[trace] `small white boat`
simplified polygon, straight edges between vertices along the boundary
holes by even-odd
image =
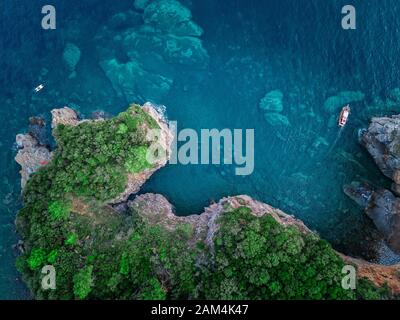
[[[34,90],[36,93],[40,91],[45,87],[43,86],[45,85],[42,84],[38,85],[38,86],[34,88]]]
[[[339,127],[344,127],[346,124],[348,120],[350,113],[351,110],[349,105],[348,105],[344,107],[343,107],[340,114],[338,122]]]

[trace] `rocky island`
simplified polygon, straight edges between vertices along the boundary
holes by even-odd
[[[52,110],[52,126],[57,145],[54,151],[41,142],[34,130],[16,137],[20,148],[15,160],[21,165],[24,206],[17,216],[16,224],[23,241],[17,266],[35,297],[39,299],[309,299],[380,299],[400,295],[400,268],[396,266],[381,266],[345,256],[339,253],[296,218],[244,195],[224,198],[206,208],[201,215],[176,216],[173,207],[164,196],[156,194],[135,195],[148,178],[167,163],[167,158],[154,165],[147,162],[145,155],[150,142],[146,133],[153,127],[161,131],[161,145],[169,156],[172,139],[166,122],[153,104],[147,103],[143,106],[133,105],[112,119],[80,120],[76,112],[68,107]],[[356,290],[344,290],[341,285],[343,268],[347,263],[357,268],[358,281]],[[56,273],[56,289],[46,291],[41,285],[42,267],[46,265],[54,266]],[[43,125],[35,127],[39,132]]]

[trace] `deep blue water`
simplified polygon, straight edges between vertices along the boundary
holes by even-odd
[[[175,68],[174,83],[169,93],[158,103],[166,106],[168,119],[178,121],[179,127],[199,130],[203,128],[255,128],[255,172],[247,177],[235,176],[231,166],[198,165],[194,166],[170,165],[157,172],[144,187],[142,192],[155,192],[163,194],[175,205],[178,214],[200,213],[209,202],[228,195],[246,194],[277,207],[302,219],[311,228],[317,231],[337,248],[345,252],[377,260],[383,260],[371,247],[371,240],[379,237],[362,213],[342,192],[342,185],[360,177],[384,186],[388,184],[366,153],[357,143],[357,129],[367,126],[370,116],[399,113],[400,109],[385,107],[377,103],[377,99],[385,100],[392,89],[399,87],[400,7],[398,0],[326,0],[237,0],[227,1],[205,0],[181,0],[192,10],[193,18],[204,30],[203,44],[210,56],[209,66],[205,70]],[[132,0],[51,1],[57,10],[57,30],[45,31],[40,28],[41,8],[48,1],[2,0],[0,4],[0,148],[1,155],[0,216],[0,299],[25,298],[29,296],[14,267],[16,253],[12,246],[17,240],[14,227],[15,214],[20,206],[19,167],[14,163],[15,149],[13,145],[16,134],[27,130],[27,119],[34,114],[48,117],[52,108],[67,105],[78,108],[84,116],[101,109],[114,114],[124,109],[129,101],[123,96],[118,96],[99,65],[95,36],[113,14],[132,9]],[[329,119],[336,116],[324,110],[323,105],[327,98],[346,90],[363,91],[366,96],[365,100],[354,104],[350,123],[339,136],[337,126],[329,127]],[[257,104],[267,92],[279,89],[283,94],[284,114],[292,125],[277,129],[267,124]],[[72,37],[82,53],[75,78],[69,80],[62,64],[63,47]],[[342,6],[351,2],[357,8],[357,31],[343,31],[340,26]],[[32,89],[43,81],[47,87],[39,95],[33,94]],[[322,137],[328,146],[314,146]]]

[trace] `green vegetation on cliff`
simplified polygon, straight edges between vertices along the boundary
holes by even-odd
[[[211,248],[203,241],[195,242],[193,225],[182,223],[170,230],[160,224],[151,224],[141,217],[140,208],[121,213],[106,204],[108,200],[115,198],[124,190],[128,172],[137,173],[149,167],[144,155],[146,150],[145,128],[157,127],[157,123],[137,106],[132,106],[129,110],[110,120],[80,123],[76,126],[58,126],[54,131],[58,146],[51,162],[31,176],[24,193],[24,207],[17,216],[17,227],[24,240],[26,252],[18,258],[17,265],[35,296],[41,299],[268,299],[337,299],[382,297],[368,282],[363,282],[360,290],[356,292],[343,290],[340,285],[343,263],[330,246],[315,235],[302,233],[294,227],[286,227],[279,224],[270,216],[255,217],[246,206],[227,212],[218,220],[219,228],[215,235]],[[43,290],[41,286],[41,268],[49,264],[55,267],[56,273],[56,290]]]
[[[24,198],[25,202],[35,201],[39,198],[46,198],[57,199],[66,194],[72,193],[76,195],[93,197],[99,200],[109,200],[119,195],[125,188],[128,172],[136,173],[151,167],[145,157],[148,145],[146,141],[146,128],[157,128],[158,126],[155,120],[145,112],[138,105],[133,105],[125,112],[112,119],[101,121],[82,122],[76,126],[58,125],[54,132],[57,143],[57,147],[52,160],[44,169],[38,171],[30,180],[27,186]]]
[[[24,207],[17,216],[17,227],[24,239],[27,252],[17,260],[17,265],[24,274],[31,288],[38,297],[61,298],[85,298],[89,293],[88,281],[84,281],[95,259],[108,259],[114,254],[112,248],[116,234],[125,230],[120,217],[115,217],[115,212],[110,213],[111,209],[103,207],[105,202],[118,196],[125,189],[128,173],[132,172],[136,173],[151,167],[145,157],[148,146],[146,135],[148,128],[158,128],[157,122],[139,106],[133,104],[128,110],[109,120],[82,122],[76,126],[58,125],[53,132],[57,142],[57,148],[50,163],[31,176],[24,191]],[[52,292],[42,292],[39,286],[40,268],[49,263],[55,265],[57,272],[57,290]],[[91,273],[96,274],[96,267]],[[87,272],[83,274],[83,267]]]
[[[377,290],[367,281],[363,281],[363,287],[355,291],[342,289],[341,282],[343,276],[342,271],[344,264],[343,260],[336,254],[329,244],[314,234],[304,234],[297,228],[293,226],[286,227],[277,222],[272,216],[268,215],[257,217],[251,214],[251,210],[245,206],[223,215],[220,221],[220,228],[214,240],[215,250],[213,262],[203,275],[202,296],[207,299],[258,299],[262,300],[279,299],[364,299],[372,292],[381,297]]]
[[[195,289],[195,249],[188,250],[187,245],[190,235],[183,226],[174,231],[168,231],[159,226],[152,226],[144,222],[136,211],[121,215],[108,207],[98,207],[97,203],[89,204],[80,199],[74,199],[74,208],[67,219],[60,223],[54,221],[51,226],[55,229],[50,236],[48,226],[36,220],[30,220],[30,228],[40,230],[41,238],[26,238],[26,243],[33,247],[30,251],[20,257],[17,264],[36,297],[56,299],[82,299],[86,298],[107,299],[151,299],[184,298],[192,296]],[[52,263],[57,273],[57,289],[45,291],[41,289],[41,267]],[[19,222],[23,223],[23,217],[19,217]],[[74,241],[68,241],[73,234]]]

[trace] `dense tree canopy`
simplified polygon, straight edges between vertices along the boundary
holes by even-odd
[[[221,226],[215,238],[215,253],[213,257],[213,263],[204,271],[202,291],[203,297],[209,299],[343,299],[363,298],[368,291],[377,292],[370,283],[364,282],[364,286],[356,292],[342,289],[341,282],[343,276],[342,271],[344,264],[343,260],[336,254],[329,244],[314,234],[302,234],[297,227],[286,227],[280,224],[270,215],[259,217],[252,215],[250,209],[245,206],[225,214],[220,221]]]

